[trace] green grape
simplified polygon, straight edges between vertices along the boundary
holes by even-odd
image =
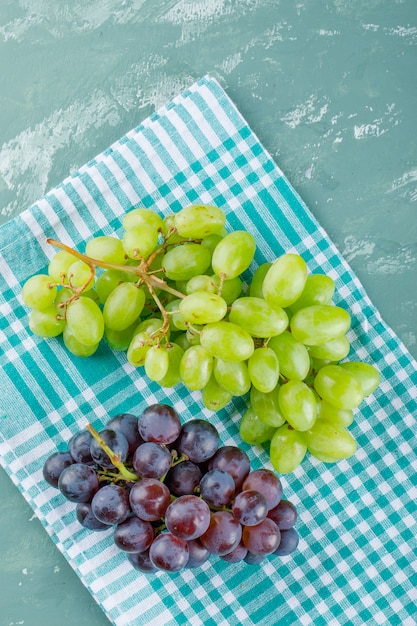
[[[222,231],[219,233],[214,233],[205,237],[201,240],[201,245],[205,247],[210,251],[210,255],[212,255],[214,250],[218,244],[227,233]]]
[[[270,446],[270,459],[273,466],[279,474],[287,474],[293,472],[301,463],[306,455],[307,449],[305,433],[293,429],[290,424],[285,424],[275,430]]]
[[[194,391],[203,389],[208,383],[211,377],[213,369],[213,357],[200,345],[194,345],[185,350],[180,363],[180,376],[182,381],[188,389]]]
[[[242,280],[238,277],[229,280],[227,279],[222,281],[219,276],[215,275],[211,277],[215,284],[217,289],[217,293],[222,296],[228,306],[229,306],[239,297],[242,292]]]
[[[118,238],[110,236],[99,236],[89,241],[86,246],[86,255],[93,259],[106,262],[114,263],[120,265],[124,264],[126,260],[123,245],[121,241]]]
[[[130,364],[137,367],[144,365],[146,354],[152,345],[156,345],[157,339],[151,337],[151,331],[143,330],[134,333],[134,334],[127,350],[127,359]]]
[[[230,322],[237,324],[249,332],[253,337],[264,338],[272,337],[280,334],[285,331],[288,325],[288,316],[282,308],[270,306],[264,299],[253,297],[241,297],[233,302],[229,316]]]
[[[98,276],[95,284],[95,288],[99,296],[101,304],[104,305],[108,297],[113,290],[120,284],[125,281],[124,272],[117,270],[105,270]]]
[[[214,358],[213,372],[216,380],[219,385],[231,393],[235,396],[242,396],[250,390],[251,382],[247,366],[245,362],[241,361],[237,362],[227,361],[218,358]]]
[[[188,295],[179,303],[179,311],[183,319],[187,322],[194,324],[206,324],[219,321],[223,319],[227,312],[227,305],[223,298],[213,293],[202,291],[198,291]]]
[[[133,335],[143,332],[147,332],[152,339],[159,336],[163,326],[163,319],[154,317],[150,317],[144,320],[143,320],[137,325]],[[169,332],[165,334],[167,341],[170,336]]]
[[[58,289],[54,304],[59,315],[64,316],[67,304],[74,296],[74,292],[70,289],[66,287],[63,287]]]
[[[244,361],[250,358],[254,350],[254,343],[252,337],[244,329],[237,325],[226,321],[220,321],[206,325],[201,332],[200,337],[200,343],[213,356],[224,360],[233,361]]]
[[[132,259],[138,260],[142,258],[146,259],[155,249],[158,244],[158,231],[154,228],[148,225],[143,224],[126,230],[122,239],[122,243],[125,254]]]
[[[163,230],[163,218],[158,215],[155,211],[145,208],[136,208],[125,214],[122,223],[124,230],[130,230],[134,228],[145,226],[149,227],[156,231]]]
[[[322,454],[316,453],[312,455],[318,460],[324,463],[329,464],[334,464],[338,462],[338,459],[327,456]]]
[[[335,284],[332,278],[326,275],[318,274],[312,274],[307,277],[303,291],[297,300],[290,307],[293,313],[306,307],[316,304],[322,304],[329,305],[331,304],[335,289]]]
[[[327,361],[338,361],[345,358],[350,353],[350,343],[344,334],[343,336],[333,339],[317,346],[311,346],[309,349],[310,356],[316,359]]]
[[[69,267],[73,264],[75,260],[74,256],[68,252],[64,250],[59,250],[52,258],[48,266],[48,274],[51,278],[53,282],[60,284],[66,283],[68,280],[68,271]]]
[[[171,245],[187,241],[187,238],[181,237],[177,231],[175,225],[175,214],[170,214],[163,219],[162,232],[166,241]]]
[[[355,375],[338,365],[329,364],[320,369],[315,378],[314,387],[320,397],[336,408],[341,409],[352,409],[360,405],[363,399],[363,394],[361,386]]]
[[[173,280],[189,280],[195,276],[203,274],[209,268],[211,258],[210,251],[206,248],[199,244],[191,242],[171,248],[164,256],[162,263],[167,278]]]
[[[345,427],[349,427],[353,423],[354,419],[354,415],[352,409],[338,409],[334,407],[330,404],[324,400],[319,400],[319,418],[322,420],[327,421],[338,426]]]
[[[81,260],[76,260],[68,269],[68,279],[70,283],[71,287],[77,289],[82,287],[84,291],[91,289],[94,287],[95,272],[88,264]]]
[[[121,283],[110,293],[104,305],[103,312],[104,322],[107,327],[117,331],[123,330],[132,325],[139,316],[143,309],[145,302],[145,294],[143,290],[137,287],[132,283]]]
[[[223,211],[215,206],[207,205],[191,205],[180,210],[174,217],[174,223],[180,236],[187,238],[201,239],[219,231],[224,227],[226,217]]]
[[[185,295],[186,293],[186,286],[188,282],[189,281],[183,280],[185,281],[175,281],[175,289]]]
[[[222,276],[229,280],[235,278],[241,274],[248,268],[252,261],[256,250],[256,243],[254,237],[249,233],[245,231],[235,231],[226,235],[218,244],[213,252],[211,263],[214,273],[219,276]]]
[[[365,397],[373,393],[378,387],[380,383],[380,375],[377,369],[370,364],[363,362],[345,362],[343,363],[339,363],[340,367],[352,373],[357,379],[361,386],[363,395]]]
[[[282,414],[279,404],[278,397],[280,387],[277,385],[273,390],[267,393],[264,393],[260,391],[253,386],[250,391],[250,402],[252,407],[258,418],[266,424],[272,427],[277,428],[281,426],[286,422],[285,418]]]
[[[32,310],[29,317],[29,329],[36,335],[42,337],[56,337],[62,333],[66,324],[65,320],[56,318],[61,314],[54,303],[49,307],[42,310]]]
[[[94,301],[97,305],[101,304],[99,295],[98,295],[97,291],[93,288],[86,291],[82,291],[79,295],[79,297],[86,298],[88,298]]]
[[[240,422],[239,431],[241,437],[244,442],[253,445],[260,445],[270,440],[273,436],[276,430],[275,428],[268,425],[259,418],[251,406],[249,407],[243,415]]]
[[[318,371],[323,367],[329,364],[329,361],[325,360],[318,359],[314,357],[310,357],[311,369],[310,374],[313,378],[313,380]]]
[[[248,361],[248,371],[251,382],[255,388],[264,393],[269,393],[275,388],[278,382],[279,374],[279,362],[275,352],[270,347],[261,347],[255,349]]]
[[[173,339],[184,351],[184,352],[189,349],[192,345],[188,339],[188,330],[187,332],[183,332],[175,335],[174,337],[173,335]]]
[[[307,445],[309,452],[318,458],[323,456],[329,459],[334,459],[338,460],[348,458],[354,455],[357,449],[357,444],[350,432],[341,426],[319,419],[318,418],[310,430],[305,434]]]
[[[208,382],[202,390],[202,402],[206,409],[213,411],[219,411],[225,407],[233,398],[233,394],[227,391],[218,384],[213,374]]]
[[[261,265],[257,268],[253,274],[249,290],[249,296],[254,297],[263,298],[263,282],[266,275],[269,269],[273,264],[269,262]]]
[[[310,368],[310,357],[306,346],[296,340],[290,332],[286,331],[283,333],[270,339],[267,346],[272,349],[276,354],[279,362],[280,372],[284,377],[293,380],[304,380],[308,375]]]
[[[296,339],[306,345],[313,346],[320,345],[342,336],[348,331],[351,323],[351,319],[349,313],[341,307],[330,305],[311,305],[295,313],[291,319],[290,327],[292,333]]]
[[[168,366],[167,371],[164,377],[159,380],[158,383],[161,387],[167,388],[171,388],[181,382],[180,367],[181,360],[184,353],[182,349],[178,344],[171,342],[164,347],[168,356]]]
[[[57,292],[57,287],[51,283],[51,277],[43,274],[37,274],[28,279],[23,286],[21,295],[24,304],[31,309],[42,310],[50,307],[54,302]]]
[[[71,334],[81,343],[87,346],[98,345],[104,334],[104,322],[103,315],[99,307],[93,300],[86,298],[80,298],[73,301],[67,306],[66,315],[67,324],[70,328]]]
[[[203,327],[202,325],[195,325],[192,327],[187,329],[186,333],[186,337],[189,344],[190,345],[200,345],[200,333]]]
[[[281,386],[279,390],[278,397],[279,404],[282,414],[290,425],[298,431],[306,431],[310,429],[314,423],[317,417],[317,403],[314,393],[311,388],[307,386],[303,381],[291,380]]]
[[[80,357],[88,357],[93,355],[98,349],[99,343],[88,345],[81,343],[73,333],[71,329],[67,323],[63,331],[63,338],[64,344],[67,350],[74,355]]]
[[[137,326],[137,319],[133,324],[127,328],[119,331],[115,330],[105,327],[104,335],[107,342],[111,348],[117,351],[127,351],[134,334],[134,332]]]
[[[188,295],[197,292],[205,291],[209,293],[213,293],[217,292],[218,286],[215,282],[210,276],[204,274],[202,275],[195,276],[186,282],[184,294],[185,293]]]
[[[167,374],[169,367],[169,355],[167,350],[164,346],[156,345],[150,347],[145,356],[144,364],[146,375],[152,380],[157,382],[162,380]]]
[[[153,256],[150,262],[149,258],[147,262],[148,263],[149,271],[155,273],[162,269],[162,264],[163,256],[162,252],[163,248],[159,246],[158,253]],[[138,261],[134,261],[133,259],[128,259],[126,265],[137,266],[139,265]]]
[[[262,289],[263,296],[267,302],[273,306],[287,307],[294,303],[300,296],[304,288],[307,277],[307,267],[305,262],[302,257],[296,254],[288,253],[276,259],[271,266],[265,276]]]
[[[170,327],[171,331],[180,330],[186,331],[188,327],[188,323],[184,320],[180,312],[180,305],[181,301],[180,297],[170,301],[165,307],[166,312],[169,314]]]

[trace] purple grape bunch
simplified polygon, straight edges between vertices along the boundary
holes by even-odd
[[[181,424],[180,417],[173,407],[165,404],[154,404],[147,407],[139,417],[129,413],[115,415],[99,433],[90,426],[72,436],[67,450],[50,454],[43,467],[43,478],[76,505],[76,518],[82,526],[92,531],[113,530],[114,543],[125,553],[133,568],[146,573],[161,571],[172,572],[201,566],[213,555],[229,563],[243,562],[257,565],[269,556],[288,556],[296,550],[299,540],[295,527],[297,511],[293,503],[283,498],[282,486],[277,474],[266,468],[251,470],[248,455],[237,446],[222,446],[217,429],[205,419],[193,419]]]

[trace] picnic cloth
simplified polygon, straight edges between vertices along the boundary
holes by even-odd
[[[417,365],[393,331],[384,322],[351,269],[217,81],[206,75],[68,178],[35,204],[0,229],[0,360],[0,461],[69,563],[110,620],[118,626],[165,625],[295,625],[384,624],[410,626],[417,624],[417,520],[416,457]],[[335,303],[349,310],[352,316],[350,360],[358,359],[374,364],[382,374],[380,388],[363,402],[350,429],[358,443],[358,452],[350,459],[331,466],[317,461],[309,455],[294,473],[282,477],[284,496],[298,507],[299,549],[291,556],[269,559],[257,566],[241,563],[230,565],[215,557],[200,568],[148,576],[133,569],[124,554],[113,545],[112,531],[94,534],[80,527],[75,518],[75,508],[41,478],[44,460],[57,449],[64,449],[69,438],[89,421],[98,429],[111,417],[123,411],[138,414],[149,404],[162,401],[175,406],[184,421],[197,416],[211,420],[218,428],[223,445],[240,445],[250,456],[252,468],[270,467],[267,446],[250,447],[240,441],[238,426],[248,398],[237,398],[217,414],[205,410],[198,392],[190,393],[183,385],[163,390],[127,362],[125,354],[112,351],[104,342],[94,356],[84,359],[70,356],[59,339],[44,340],[29,333],[28,312],[21,299],[21,286],[30,275],[44,271],[56,250],[44,242],[50,236],[84,251],[85,242],[96,235],[121,235],[121,217],[134,206],[150,207],[165,215],[193,203],[211,203],[224,209],[230,229],[245,229],[255,236],[258,247],[251,270],[285,252],[297,252],[304,257],[310,270],[329,274],[336,282]]]

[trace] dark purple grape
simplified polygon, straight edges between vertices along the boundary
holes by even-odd
[[[164,482],[167,486],[173,495],[178,496],[195,494],[195,490],[198,486],[202,477],[202,473],[199,467],[191,461],[182,461],[169,470],[165,478]]]
[[[144,478],[156,478],[158,479],[165,475],[171,467],[172,459],[170,451],[163,445],[152,442],[145,442],[137,448],[133,456],[132,462],[134,470],[138,475]]]
[[[116,545],[122,550],[129,553],[141,553],[149,548],[154,538],[154,531],[150,522],[144,521],[135,516],[131,516],[123,522],[117,525],[114,531],[114,540]]]
[[[114,453],[119,457],[121,462],[125,463],[128,453],[129,445],[125,436],[119,431],[105,428],[107,429],[100,430],[99,435]],[[96,463],[105,468],[114,468],[115,466],[111,462],[106,452],[101,448],[99,443],[93,438],[90,448],[91,456]]]
[[[168,444],[172,443],[178,438],[181,428],[180,418],[174,408],[168,405],[162,404],[153,404],[146,408],[141,415],[138,422],[138,426],[139,432],[144,441],[151,441],[162,444]]]
[[[281,530],[286,530],[292,528],[296,522],[297,518],[297,512],[296,508],[293,503],[287,500],[281,500],[277,506],[272,509],[268,513],[268,517],[274,521]]]
[[[254,554],[265,555],[273,553],[278,547],[280,540],[280,531],[275,523],[267,517],[261,522],[254,526],[244,526],[242,534],[242,539],[244,544],[248,549],[248,551]]]
[[[233,504],[232,509],[233,516],[244,526],[253,526],[259,524],[267,516],[268,508],[266,498],[260,492],[252,490],[246,490],[239,493],[236,497]]]
[[[279,544],[277,548],[273,554],[279,556],[286,556],[294,552],[298,546],[299,541],[299,537],[297,532],[295,528],[292,527],[288,529],[281,530],[281,539]]]
[[[148,549],[141,553],[128,553],[127,557],[129,561],[135,569],[144,573],[152,573],[157,571],[157,569],[152,563],[149,557],[149,549]]]
[[[91,434],[88,430],[81,430],[72,436],[68,443],[68,449],[75,462],[79,463],[83,463],[89,465],[93,465],[94,461],[91,455],[90,447],[92,442],[93,438]]]
[[[205,546],[201,543],[200,539],[188,540],[189,552],[189,558],[186,567],[189,568],[200,567],[203,563],[207,561],[210,556],[210,553]]]
[[[266,556],[267,555],[261,554],[254,554],[248,551],[246,556],[245,556],[243,560],[247,563],[253,565],[257,565],[261,563],[265,560]]]
[[[167,508],[170,503],[170,493],[168,487],[163,483],[155,479],[149,478],[143,478],[134,484],[131,489],[129,498],[132,510],[136,516],[146,521],[155,521],[163,517]]]
[[[257,470],[251,471],[245,479],[242,486],[242,490],[252,490],[260,492],[266,498],[268,509],[269,510],[275,507],[281,500],[283,489],[280,481],[277,475],[273,471],[266,469],[259,469]]]
[[[74,463],[74,459],[68,451],[59,451],[50,455],[45,462],[43,468],[43,476],[46,482],[57,489],[59,478],[63,470]]]
[[[220,439],[216,428],[208,421],[201,419],[193,419],[183,425],[176,446],[178,452],[188,457],[188,459],[196,463],[203,463],[212,457],[218,449]]]
[[[165,523],[168,530],[174,535],[183,539],[190,540],[199,538],[207,529],[210,523],[210,510],[208,504],[200,498],[194,495],[184,495],[171,502],[165,513]]]
[[[86,464],[74,463],[63,470],[59,478],[58,487],[63,495],[70,501],[75,502],[90,502],[99,487],[99,483],[98,478],[94,469]]]
[[[101,522],[96,518],[92,511],[90,503],[78,503],[76,507],[76,515],[77,519],[81,525],[89,530],[96,531],[109,530],[109,525]]]
[[[233,498],[235,493],[235,484],[232,476],[225,471],[217,469],[213,469],[206,473],[202,478],[200,482],[200,495],[208,504],[211,508],[220,508],[229,504]]]
[[[131,512],[129,504],[129,496],[127,491],[122,486],[114,484],[110,484],[102,487],[94,496],[91,503],[93,514],[102,522],[109,525],[119,524],[128,518]]]
[[[181,570],[186,566],[189,556],[189,551],[188,542],[176,536],[169,532],[164,532],[155,538],[149,549],[149,556],[153,565],[159,569],[166,571],[173,572]]]
[[[224,555],[219,556],[221,559],[229,563],[234,563],[242,561],[247,556],[248,550],[244,545],[241,540],[237,547],[230,552]]]
[[[219,448],[209,462],[208,467],[209,470],[216,469],[220,469],[229,473],[234,479],[236,491],[240,490],[244,480],[250,471],[250,462],[246,452],[235,446],[224,446]]]
[[[143,443],[143,440],[139,433],[138,426],[138,417],[129,413],[122,413],[113,417],[106,425],[107,428],[121,432],[127,439],[129,446],[129,453],[133,454],[137,447]]]
[[[221,556],[230,552],[236,548],[242,537],[242,527],[238,521],[228,511],[217,511],[211,515],[210,524],[206,532],[202,535],[200,539],[203,545],[212,553]]]

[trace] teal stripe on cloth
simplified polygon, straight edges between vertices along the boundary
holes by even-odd
[[[56,544],[109,619],[115,626],[236,625],[298,625],[330,626],[367,624],[413,626],[417,623],[417,493],[415,476],[417,468],[417,365],[393,331],[384,323],[355,275],[219,84],[207,75],[75,173],[20,216],[0,229],[0,376],[2,392],[0,400],[0,461]],[[199,569],[148,577],[135,571],[113,544],[111,531],[94,535],[78,526],[73,507],[42,480],[42,462],[56,449],[64,449],[69,438],[89,421],[99,428],[108,417],[120,412],[140,413],[149,403],[167,402],[176,407],[184,421],[198,415],[208,418],[218,427],[223,443],[240,445],[247,451],[253,467],[270,466],[266,449],[242,444],[238,433],[239,417],[246,407],[246,398],[236,398],[215,416],[202,407],[198,393],[190,393],[181,385],[165,391],[127,363],[125,355],[111,351],[104,343],[93,357],[85,360],[67,355],[60,338],[45,341],[28,333],[27,311],[21,302],[21,286],[30,274],[45,271],[54,250],[45,244],[45,237],[57,238],[82,249],[89,238],[102,234],[120,234],[120,219],[128,209],[140,204],[166,214],[194,201],[217,204],[225,211],[231,228],[251,231],[259,245],[252,268],[290,250],[302,254],[311,271],[328,273],[336,280],[336,302],[352,311],[351,357],[375,363],[383,378],[379,389],[363,403],[351,430],[360,445],[356,456],[335,466],[325,466],[309,456],[293,474],[283,477],[284,494],[298,506],[299,549],[293,556],[266,560],[261,566],[229,565],[214,557]],[[25,252],[25,264],[21,263],[22,248]]]

